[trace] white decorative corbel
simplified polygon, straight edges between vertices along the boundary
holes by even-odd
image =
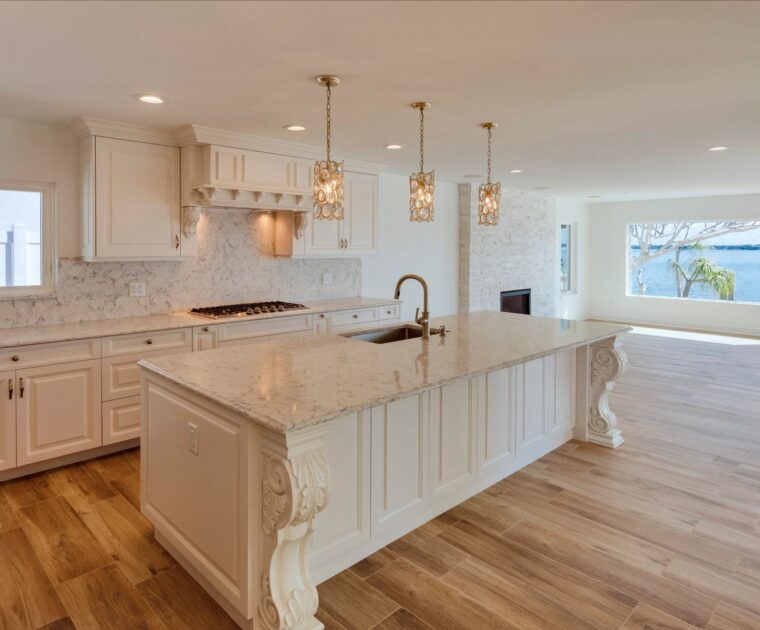
[[[609,406],[608,397],[616,382],[626,370],[628,363],[626,353],[622,350],[621,337],[612,337],[590,344],[590,373],[589,396],[590,407],[588,421],[588,441],[615,449],[624,442],[620,431],[617,427],[617,418]]]
[[[200,206],[183,206],[182,211],[182,229],[185,236],[190,237],[196,234],[198,222],[201,214],[201,210]]]
[[[298,194],[294,196],[296,206],[301,206],[305,196]]]
[[[230,189],[230,193],[232,201],[233,200],[237,200],[237,199],[239,195],[240,191],[236,189]]]
[[[275,203],[279,205],[281,202],[283,195],[282,193],[274,193],[274,195]]]
[[[258,203],[262,195],[262,192],[260,191],[253,191],[252,194],[254,201]]]
[[[308,220],[309,214],[306,212],[294,212],[294,235],[296,239],[300,239],[304,237],[305,231],[308,224]]]

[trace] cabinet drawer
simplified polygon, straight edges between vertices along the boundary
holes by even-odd
[[[202,351],[216,348],[218,344],[217,341],[218,330],[216,326],[199,326],[193,328],[193,351]]]
[[[141,398],[139,395],[126,398],[104,402],[102,408],[102,439],[104,445],[112,444],[131,439],[140,437],[141,409]]]
[[[377,307],[377,314],[378,319],[382,320],[387,319],[394,319],[400,317],[400,309],[399,305],[388,305],[390,306]]]
[[[152,358],[191,351],[191,347],[187,346],[182,348],[148,352],[134,353],[127,355],[120,355],[113,357],[104,357],[102,361],[102,400],[111,400],[130,396],[139,395],[140,379],[140,370],[137,364],[139,360],[146,358]]]
[[[187,347],[192,346],[192,329],[188,328],[176,329],[107,337],[103,339],[103,357],[141,352]]]
[[[376,314],[375,309],[359,309],[355,310],[338,311],[331,313],[330,319],[331,327],[353,325],[373,322],[376,318]]]
[[[58,363],[95,359],[101,356],[101,344],[100,339],[86,339],[77,341],[32,345],[0,350],[0,370],[26,368]]]
[[[295,338],[309,338],[313,336],[313,330],[303,331],[253,337],[249,337],[221,342],[218,345],[219,348],[224,348],[242,345],[252,344],[278,340],[282,341]]]
[[[218,327],[218,342],[224,342],[253,337],[301,331],[312,331],[312,314],[286,317],[221,324]]]

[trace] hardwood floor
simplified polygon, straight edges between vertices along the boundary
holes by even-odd
[[[573,441],[425,525],[321,585],[319,617],[329,630],[502,629],[538,630],[588,628],[611,629],[760,629],[760,345],[729,345],[629,334],[624,343],[631,366],[613,393],[612,404],[618,415],[626,442],[617,452]],[[200,628],[235,628],[226,615],[152,538],[150,525],[139,514],[139,455],[135,450],[0,485],[0,629]]]

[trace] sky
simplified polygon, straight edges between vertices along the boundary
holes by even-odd
[[[0,230],[4,230],[8,231],[13,224],[25,224],[30,231],[40,231],[40,193],[36,192],[22,191],[0,190]]]
[[[703,241],[705,245],[745,245],[749,244],[756,245],[760,245],[760,228],[755,229],[743,232],[728,234]],[[692,234],[698,232],[701,226],[697,223],[691,231]],[[654,241],[654,244],[660,244],[660,241]]]

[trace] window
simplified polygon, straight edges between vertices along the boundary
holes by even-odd
[[[0,180],[0,297],[12,297],[48,293],[53,290],[55,279],[55,243],[54,188],[53,184]]]
[[[628,274],[627,289],[628,295],[669,297],[683,299],[701,299],[760,303],[760,220],[724,220],[718,221],[651,223],[628,224]]]
[[[560,227],[560,253],[559,257],[560,267],[560,286],[561,292],[570,292],[574,290],[574,271],[572,263],[572,236],[572,226],[568,224],[562,224]]]

